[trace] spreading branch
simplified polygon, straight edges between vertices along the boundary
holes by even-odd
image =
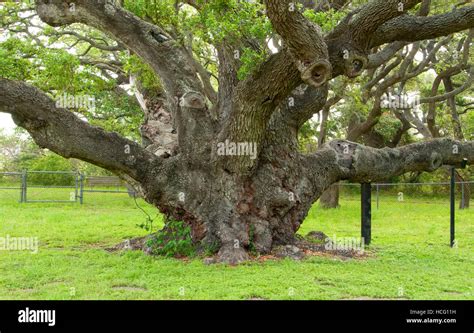
[[[446,36],[456,32],[468,29],[474,27],[474,4],[454,10],[448,13],[426,17],[422,16],[418,16],[404,15],[393,19],[383,24],[377,28],[371,37],[371,48],[385,43],[400,41],[412,42],[420,40],[433,39],[442,36]]]
[[[267,8],[267,14],[273,26],[277,32],[282,38],[288,47],[291,54],[296,62],[303,81],[315,87],[318,87],[325,83],[331,76],[331,66],[328,60],[328,52],[320,27],[307,20],[298,10],[295,3],[290,0],[265,0],[265,4]]]
[[[307,157],[311,161],[322,156],[333,162],[333,177],[340,181],[346,179],[358,182],[371,182],[380,181],[409,172],[435,171],[443,165],[460,166],[465,158],[468,165],[474,164],[474,141],[462,142],[446,138],[442,138],[426,142],[420,142],[396,148],[387,148],[378,149],[361,145],[350,141],[342,140],[337,140],[329,142],[319,151]]]
[[[374,0],[359,9],[349,23],[352,29],[352,34],[356,44],[363,45],[367,43],[369,38],[378,28],[380,26],[390,20],[400,16],[420,2],[422,0]]]
[[[74,23],[83,23],[109,34],[115,39],[142,58],[145,62],[149,64],[163,81],[167,93],[171,96],[181,98],[186,92],[191,91],[202,92],[202,84],[193,67],[189,62],[187,51],[176,41],[160,27],[147,22],[109,1],[99,0],[76,0],[73,8],[61,0],[37,0],[35,9],[42,20],[52,26],[62,26]]]
[[[56,107],[56,103],[44,93],[32,86],[21,82],[0,78],[0,112],[10,113],[15,123],[27,130],[40,147],[47,148],[60,155],[67,158],[77,158],[94,164],[121,175],[127,175],[139,182],[144,180],[151,166],[157,166],[160,160],[155,156],[141,147],[136,143],[113,133],[107,132],[80,119],[68,110]]]

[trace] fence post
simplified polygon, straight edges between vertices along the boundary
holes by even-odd
[[[361,186],[361,237],[363,238],[366,245],[369,245],[371,241],[371,183],[362,183]]]
[[[78,199],[79,181],[79,172],[76,172],[75,177],[75,195],[74,200],[77,204]]]
[[[23,170],[22,172],[21,181],[22,179],[21,190],[21,203],[25,202],[26,204],[27,200],[27,170]]]
[[[379,186],[381,185],[377,184],[376,187],[376,205],[378,211],[379,208]]]
[[[453,247],[455,246],[455,168],[453,165],[451,168],[450,193],[450,246]]]
[[[80,200],[80,203],[82,206],[83,202],[84,186],[84,176],[81,172],[80,174],[80,198],[79,196]]]
[[[20,178],[21,182],[20,189],[20,203],[23,203],[24,193],[24,170],[22,170]]]

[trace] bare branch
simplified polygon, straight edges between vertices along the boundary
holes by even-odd
[[[474,80],[474,74],[472,70],[471,70],[468,78],[465,83],[457,88],[445,93],[440,95],[422,98],[420,99],[420,103],[430,103],[444,101],[470,88]],[[439,77],[442,78],[446,76],[444,76]]]
[[[119,44],[115,45],[109,45],[106,43],[99,43],[91,38],[82,35],[74,31],[70,31],[67,30],[63,31],[54,31],[50,33],[58,37],[64,36],[68,36],[67,35],[75,37],[77,41],[80,41],[88,43],[92,47],[105,51],[118,51],[125,50],[125,48]]]
[[[367,69],[371,69],[376,68],[387,62],[389,60],[398,52],[405,46],[407,45],[407,43],[398,41],[392,43],[387,46],[382,50],[374,54],[369,55],[368,58],[368,63],[366,67]]]

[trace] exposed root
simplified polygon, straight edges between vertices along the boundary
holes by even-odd
[[[301,237],[297,240],[296,245],[308,255],[314,255],[323,254],[340,257],[346,258],[365,257],[366,253],[364,248],[347,246],[341,246],[335,243],[327,236],[323,233],[319,231],[310,231],[305,237]]]
[[[202,260],[205,265],[220,263],[231,265],[237,265],[244,262],[253,261],[260,261],[275,260],[285,258],[289,258],[295,260],[301,260],[307,257],[321,255],[331,257],[338,257],[343,259],[367,257],[368,254],[362,249],[338,247],[330,238],[320,231],[312,231],[304,237],[298,235],[294,244],[280,245],[273,248],[270,254],[266,255],[251,256],[243,247],[236,247],[232,244],[223,245],[215,256],[206,257]],[[125,250],[140,250],[151,255],[151,250],[147,245],[147,241],[154,236],[154,234],[126,240],[106,250],[111,252],[115,252]],[[177,256],[178,259],[187,259],[187,257]]]
[[[217,255],[217,262],[222,263],[233,265],[236,265],[251,259],[246,250],[240,247],[235,247],[231,244],[227,244],[222,246],[219,251]]]

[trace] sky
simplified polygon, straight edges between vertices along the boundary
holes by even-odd
[[[0,112],[0,129],[3,129],[4,134],[12,134],[16,126],[13,121],[10,114]],[[7,35],[4,33],[0,33],[0,42],[4,41],[7,39]]]
[[[10,114],[4,113],[0,113],[0,128],[2,128],[3,129],[5,134],[12,134],[16,126],[13,121]]]

